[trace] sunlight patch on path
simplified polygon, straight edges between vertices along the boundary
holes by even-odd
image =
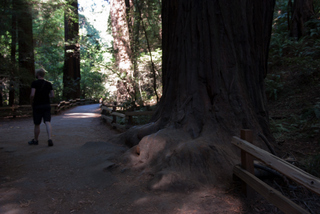
[[[93,118],[102,116],[100,114],[92,113],[68,113],[64,114],[63,118]]]

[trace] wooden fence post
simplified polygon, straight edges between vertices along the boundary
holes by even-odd
[[[254,175],[254,167],[253,156],[249,154],[242,150],[241,151],[241,163],[242,167],[250,173]],[[253,135],[252,130],[246,129],[242,129],[240,135],[241,139],[245,140],[250,143],[254,142],[253,141]],[[254,190],[244,182],[243,183],[243,190],[248,199],[252,199],[254,196]]]

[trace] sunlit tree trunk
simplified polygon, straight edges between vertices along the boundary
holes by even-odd
[[[150,124],[139,128],[135,127],[124,134],[127,145],[135,145],[126,156],[127,163],[133,167],[154,175],[150,183],[150,188],[155,189],[167,188],[178,183],[183,186],[193,182],[200,183],[225,183],[232,178],[232,167],[239,158],[239,153],[235,151],[230,142],[233,135],[239,136],[240,129],[252,129],[255,134],[255,144],[266,148],[257,137],[258,133],[264,134],[267,138],[272,139],[269,129],[264,86],[264,81],[267,71],[267,61],[273,16],[274,0],[245,0],[241,1],[225,0],[162,0],[163,35],[163,95],[160,101],[159,106]]]
[[[80,46],[78,42],[79,38],[79,26],[78,19],[79,21],[78,12],[78,4],[77,0],[68,0],[69,8],[65,15],[65,43],[66,41],[65,50],[65,59],[63,77],[63,81],[64,87],[63,94],[66,99],[72,99],[79,98],[81,93],[80,90],[80,81],[81,77],[80,72]]]
[[[140,1],[134,0],[127,0],[126,3],[126,10],[129,33],[131,53],[130,58],[131,56],[131,60],[133,67],[133,79],[132,84],[133,92],[132,96],[135,102],[136,101],[140,98],[143,103],[143,99],[141,93],[139,89],[138,77],[139,75],[139,70],[137,61],[140,54],[140,17],[136,10],[136,9],[141,3]]]
[[[288,5],[291,5],[291,13],[290,32],[290,36],[295,38],[298,39],[304,34],[304,27],[305,23],[311,19],[314,15],[313,0],[294,0],[293,5],[291,0],[290,0]]]
[[[34,60],[33,43],[32,20],[32,9],[29,1],[23,0],[16,0],[17,6],[19,10],[20,14],[19,14],[17,23],[18,29],[18,35],[19,57],[19,71],[21,79],[20,83],[19,102],[20,105],[27,104],[30,102],[31,82],[34,77],[35,68],[34,67]]]
[[[123,100],[130,99],[130,97],[134,97],[134,92],[133,81],[134,83],[133,68],[131,58],[132,57],[128,24],[127,15],[126,10],[127,12],[127,4],[130,8],[130,2],[122,0],[112,0],[111,2],[110,13],[112,29],[112,34],[114,39],[113,43],[113,47],[115,54],[116,63],[118,71],[122,79],[118,81],[117,88],[118,86],[118,99]]]

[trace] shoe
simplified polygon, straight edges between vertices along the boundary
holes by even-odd
[[[48,141],[48,146],[50,146],[48,147],[53,146],[53,142],[50,138]]]
[[[38,141],[37,141],[33,139],[27,143],[30,145],[38,145]]]

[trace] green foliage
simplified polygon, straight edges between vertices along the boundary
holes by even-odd
[[[138,77],[139,89],[141,90],[141,94],[140,95],[142,100],[155,101],[155,96],[154,91],[152,87],[153,86],[153,82],[152,73],[150,73],[151,67],[150,55],[149,55],[145,53],[141,53],[140,57],[138,59],[138,64],[139,72]],[[153,62],[155,66],[157,83],[158,87],[158,94],[162,94],[162,82],[161,84],[162,77],[161,73],[162,59],[162,50],[159,48],[157,49],[151,53],[153,58]]]
[[[35,57],[35,67],[37,68],[42,67],[46,69],[47,73],[45,78],[52,82],[56,97],[53,102],[58,102],[64,98],[62,98],[63,82],[64,49],[64,7],[60,7],[60,5],[58,1],[50,3],[35,5],[34,19],[33,24],[34,39],[35,43],[34,49]]]
[[[281,79],[281,75],[279,74],[268,74],[268,75],[265,81],[266,87],[266,92],[268,96],[269,99],[272,99],[277,100],[278,98],[278,94],[282,91],[284,86]]]
[[[270,127],[273,134],[277,141],[288,139],[301,140],[311,140],[319,136],[320,118],[320,110],[319,97],[311,92],[319,90],[320,84],[320,26],[319,13],[320,3],[315,4],[316,17],[305,23],[304,29],[305,33],[298,41],[289,37],[287,5],[288,1],[278,0],[276,4],[271,42],[270,41],[269,64],[269,73],[265,80],[266,90],[266,94],[270,102],[277,106],[281,106],[283,111],[279,111],[275,110],[280,118],[270,120]]]
[[[297,113],[292,113],[282,119],[274,120],[276,119],[271,119],[270,124],[270,128],[276,139],[280,141],[288,138],[297,140],[302,139],[306,140],[307,139],[311,139],[316,137],[319,135],[320,119],[320,103],[318,100],[315,105],[310,105],[302,109]]]
[[[116,77],[109,84],[114,87],[117,86],[118,91],[122,91],[125,93],[129,93],[131,97],[130,102],[134,100],[141,105],[152,100],[157,101],[153,98],[156,94],[161,96],[162,89],[161,78],[161,28],[161,2],[156,0],[151,0],[143,1],[139,0],[133,2],[129,9],[127,7],[127,18],[130,43],[130,59],[133,65],[132,69],[134,74],[131,77],[132,72],[125,71],[123,72],[118,71],[117,65],[117,61],[122,60],[120,59],[114,60],[118,50],[108,49],[109,53],[113,55],[112,60],[105,64],[109,76]],[[111,18],[108,19],[109,30],[111,30]],[[117,97],[117,91],[109,93]]]
[[[102,69],[101,65],[104,60],[104,53],[103,44],[101,44],[101,38],[99,33],[96,28],[92,25],[90,23],[84,15],[80,15],[80,27],[81,31],[80,39],[81,71],[81,79],[80,84],[82,97],[90,98],[94,98],[105,97],[107,91],[104,85],[107,76]]]
[[[278,0],[276,4],[271,42],[270,41],[269,62],[270,75],[269,73],[266,79],[266,92],[269,99],[273,100],[277,100],[279,96],[284,90],[284,80],[289,78],[296,79],[296,84],[305,85],[319,84],[320,56],[320,19],[315,18],[305,23],[304,29],[305,31],[305,35],[297,41],[293,38],[289,38],[288,23],[288,1]],[[319,8],[320,4],[316,4],[315,10],[319,16]]]

